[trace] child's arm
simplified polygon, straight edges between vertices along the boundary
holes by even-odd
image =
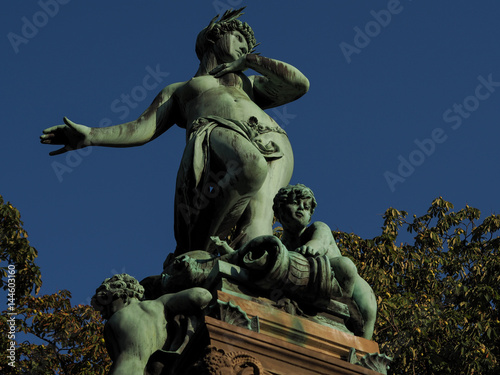
[[[330,228],[328,225],[322,222],[315,222],[307,228],[308,233],[306,237],[307,241],[301,246],[294,250],[306,256],[319,256],[326,255],[330,258],[334,257],[341,256],[340,252],[337,246]]]

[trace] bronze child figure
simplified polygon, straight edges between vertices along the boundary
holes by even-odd
[[[344,297],[352,298],[357,305],[364,320],[363,337],[368,339],[372,338],[376,315],[377,305],[374,293],[366,281],[360,277],[354,264],[349,258],[342,256],[331,231],[328,225],[322,222],[314,222],[310,225],[311,217],[316,207],[317,203],[312,190],[301,184],[281,188],[274,199],[273,209],[276,217],[283,227],[283,234],[281,241],[288,250],[298,252],[307,257],[313,257],[326,255],[329,259],[336,278],[342,288]]]

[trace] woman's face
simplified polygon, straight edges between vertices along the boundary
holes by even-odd
[[[220,63],[225,63],[232,62],[236,60],[240,57],[248,53],[248,45],[246,40],[240,32],[236,31],[232,31],[224,34],[215,44],[215,53]]]

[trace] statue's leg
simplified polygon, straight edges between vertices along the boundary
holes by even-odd
[[[373,335],[377,312],[377,304],[375,295],[372,289],[368,283],[362,278],[358,275],[355,285],[353,293],[353,299],[357,304],[364,321],[364,330],[363,337],[367,339],[371,340]]]
[[[246,138],[234,131],[223,127],[216,127],[210,134],[209,164],[204,174],[208,177],[193,191],[188,191],[190,206],[184,207],[186,200],[179,188],[185,177],[180,170],[177,182],[176,197],[176,236],[177,244],[176,255],[192,250],[207,250],[211,243],[210,236],[216,236],[224,237],[231,228],[235,226],[251,199],[262,186],[267,177],[268,169],[268,164],[258,149]]]
[[[240,235],[233,247],[238,248],[242,246],[258,236],[267,235],[272,235],[272,224],[274,213],[272,208],[274,198],[280,188],[287,186],[292,176],[294,162],[292,149],[287,136],[283,134],[272,133],[261,136],[264,143],[271,140],[277,144],[283,154],[281,158],[269,161],[265,180],[260,188],[251,198],[238,224],[238,234]]]
[[[339,256],[339,257],[330,258],[331,266],[335,274],[335,277],[339,283],[341,287],[343,292],[343,296],[350,298],[353,296],[353,292],[359,276],[358,277],[357,269],[353,262],[348,257]]]

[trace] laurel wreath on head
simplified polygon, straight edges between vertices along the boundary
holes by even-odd
[[[249,53],[254,53],[255,49],[258,45],[255,38],[252,28],[245,22],[240,21],[238,18],[245,13],[241,12],[246,8],[245,7],[235,10],[226,10],[219,20],[219,14],[212,19],[207,27],[205,28],[199,33],[196,44],[196,51],[197,55],[200,59],[208,47],[207,42],[212,45],[226,33],[232,31],[238,31],[244,36],[247,42]]]

